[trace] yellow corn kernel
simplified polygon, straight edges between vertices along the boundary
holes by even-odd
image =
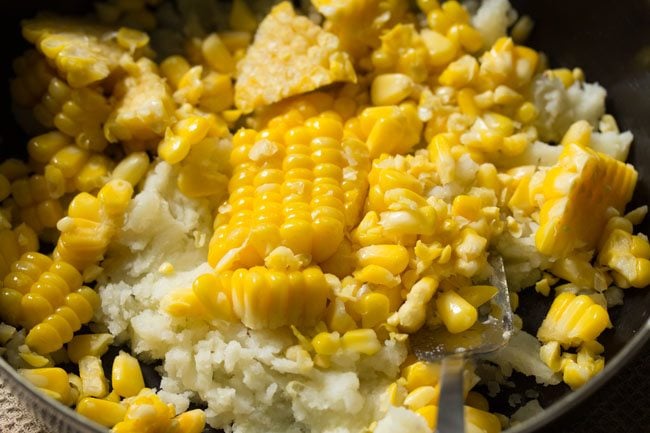
[[[253,13],[245,0],[234,0],[231,9],[229,17],[229,24],[231,28],[237,31],[254,32],[257,27],[257,21]]]
[[[515,43],[519,44],[523,44],[528,38],[534,26],[534,23],[530,16],[526,15],[523,15],[516,21],[511,30],[511,35]]]
[[[388,270],[395,275],[399,274],[405,270],[409,261],[409,255],[407,249],[400,245],[375,245],[364,247],[358,250],[355,255],[357,260],[358,266],[363,267],[370,265],[375,265],[380,266]]]
[[[160,70],[162,74],[167,80],[173,88],[178,88],[180,82],[183,76],[189,71],[190,65],[184,57],[177,55],[173,55],[162,61],[160,65]]]
[[[571,144],[575,144],[584,147],[588,147],[590,143],[591,139],[592,127],[588,122],[584,120],[580,120],[572,124],[566,132],[563,137],[560,144],[564,146],[568,146]]]
[[[188,289],[182,289],[171,292],[164,298],[163,309],[172,316],[177,317],[203,317],[206,315],[206,311],[201,302],[193,291]]]
[[[213,33],[203,40],[201,49],[202,49],[203,56],[207,64],[216,71],[224,73],[230,73],[234,71],[235,67],[235,63],[231,54],[216,33]]]
[[[385,323],[390,311],[390,301],[386,295],[379,293],[366,293],[356,304],[356,310],[361,315],[362,325],[363,328],[373,328],[382,324]]]
[[[30,170],[24,162],[18,159],[10,158],[0,163],[0,173],[10,181],[13,181],[27,176]]]
[[[71,146],[62,147],[62,149],[55,153],[50,162],[54,167],[58,168],[66,179],[71,178],[77,174],[83,167],[90,156],[89,152],[76,146]]]
[[[422,386],[415,389],[408,394],[404,400],[403,404],[411,410],[416,411],[421,408],[428,405],[437,403],[437,399],[439,392],[439,388],[432,386]]]
[[[27,346],[36,352],[41,354],[45,354],[53,352],[59,349],[63,343],[61,337],[55,328],[50,323],[37,323],[30,331],[25,340]]]
[[[448,32],[448,37],[450,32],[453,33],[457,33],[459,42],[466,51],[470,53],[474,53],[478,51],[483,47],[484,43],[483,37],[479,31],[471,26],[466,24],[454,25]]]
[[[103,155],[92,155],[87,161],[78,173],[74,176],[74,184],[77,190],[82,191],[88,191],[95,190],[103,186],[108,179],[108,176],[113,164],[111,159]]]
[[[44,164],[49,163],[52,158],[58,151],[71,144],[68,136],[57,131],[53,131],[33,138],[28,142],[27,149],[30,158],[36,162]]]
[[[138,394],[145,386],[141,368],[137,359],[125,352],[121,351],[115,358],[113,362],[111,383],[114,391],[119,395],[123,397],[132,397]]]
[[[427,405],[416,410],[415,413],[416,413],[424,418],[429,428],[435,431],[437,423],[438,415],[438,407],[433,405]]]
[[[82,395],[101,398],[108,394],[108,386],[100,358],[96,356],[84,356],[78,361],[79,373],[82,383]]]
[[[399,284],[400,280],[399,276],[396,276],[387,269],[378,265],[372,264],[364,267],[358,270],[353,273],[354,277],[361,283],[370,283],[389,287],[393,287]]]
[[[593,301],[589,296],[583,295],[578,296],[569,292],[563,292],[556,297],[538,331],[537,335],[541,342],[558,341],[565,347],[576,346],[583,342],[595,340],[604,329],[611,326],[607,310]]]
[[[176,416],[174,419],[178,424],[180,432],[185,433],[202,433],[205,427],[206,417],[204,410],[199,409],[196,409],[184,412]]]
[[[113,170],[111,174],[111,178],[125,180],[135,187],[144,177],[149,167],[149,158],[146,152],[134,152],[123,159]]]
[[[452,290],[439,293],[436,299],[436,306],[438,314],[443,323],[449,332],[454,333],[459,333],[468,329],[476,322],[478,315],[476,308],[469,303],[458,294]]]
[[[341,337],[342,343],[342,347],[347,350],[360,353],[367,355],[373,355],[380,351],[382,346],[374,330],[370,329],[357,329],[348,331]]]
[[[164,140],[159,144],[158,151],[161,157],[170,164],[175,164],[183,160],[188,154],[192,146],[205,138],[209,128],[209,123],[205,118],[198,116],[194,116],[180,121],[166,131]]]
[[[75,410],[82,415],[98,423],[99,424],[110,428],[123,420],[127,410],[126,406],[116,402],[90,397],[85,397],[78,402]]]
[[[342,334],[350,330],[357,328],[357,324],[347,311],[344,302],[338,296],[328,307],[325,314],[325,319],[328,329]]]
[[[569,87],[573,84],[575,80],[572,73],[570,69],[564,68],[554,69],[549,71],[550,75],[560,80],[565,88]]]
[[[397,382],[394,382],[389,385],[386,392],[388,403],[394,406],[401,406],[407,394],[406,389],[402,385]]]
[[[477,431],[483,431],[487,433],[501,433],[501,424],[496,415],[470,406],[464,406],[465,417],[466,423],[478,429]]]
[[[114,391],[111,391],[105,398],[104,396],[104,400],[116,403],[119,403],[121,399],[119,395]]]
[[[325,332],[321,332],[314,337],[311,341],[312,346],[313,346],[316,353],[320,355],[332,355],[336,353],[339,349],[341,345],[339,334],[336,332],[331,333]]]
[[[423,386],[434,386],[438,384],[440,372],[440,366],[441,365],[423,361],[418,361],[408,366],[403,370],[402,375],[406,380],[406,384],[405,385],[409,392]]]
[[[192,286],[192,290],[202,305],[211,315],[228,321],[232,321],[236,320],[232,305],[232,293],[228,290],[224,290],[222,283],[223,280],[212,274],[204,274],[195,279]]]
[[[533,103],[526,101],[517,109],[516,118],[523,123],[527,124],[533,121],[537,118],[538,113],[537,109]]]
[[[423,123],[419,120],[415,107],[409,103],[404,103],[399,106],[369,107],[365,109],[359,117],[366,144],[371,158],[379,156],[383,153],[391,154],[402,153],[407,153],[413,146],[419,142]]]
[[[465,401],[465,405],[478,409],[482,411],[489,412],[489,404],[487,399],[481,394],[475,391],[468,391]]]
[[[204,91],[199,102],[201,108],[207,111],[216,113],[227,109],[232,106],[234,97],[231,77],[227,74],[209,73],[203,80]],[[240,116],[234,118],[229,116],[230,122],[236,121]],[[225,117],[224,120],[228,121]]]
[[[484,304],[494,297],[498,291],[496,287],[488,285],[475,285],[471,286],[464,286],[458,289],[457,293],[470,304],[476,308],[477,308]]]
[[[411,287],[407,295],[406,300],[399,308],[398,312],[398,316],[400,328],[406,332],[414,332],[420,328],[425,322],[427,305],[438,288],[438,281],[430,277],[423,277]]]
[[[139,48],[145,47],[149,42],[149,36],[144,32],[137,30],[129,28],[122,27],[117,31],[116,38],[116,42],[122,47],[132,52]]]
[[[451,63],[447,66],[440,76],[439,79],[440,84],[457,88],[461,88],[468,85],[478,76],[479,68],[477,60],[473,56],[465,55]]]
[[[62,403],[67,405],[72,403],[71,396],[71,390],[67,372],[61,368],[55,367],[50,367],[46,368],[26,369],[17,370],[19,373],[35,386],[41,389],[49,391],[52,396]]]
[[[553,372],[557,372],[561,370],[561,351],[560,344],[556,341],[550,341],[540,347],[540,358]]]
[[[478,220],[481,215],[482,201],[479,197],[464,195],[459,195],[454,198],[452,205],[452,214],[455,216],[460,216],[472,221]]]
[[[401,102],[410,95],[413,90],[415,82],[408,75],[396,73],[390,74],[381,74],[374,78],[371,87],[371,99],[374,105],[393,105]]]
[[[133,188],[129,182],[119,179],[113,179],[101,188],[97,196],[100,201],[105,218],[114,219],[121,215],[126,211],[133,193]]]
[[[449,39],[442,34],[434,30],[424,29],[421,32],[422,41],[423,41],[428,51],[428,60],[431,65],[435,67],[445,66],[454,59],[458,51],[458,47]]]
[[[71,362],[78,363],[83,357],[88,356],[101,357],[107,351],[109,346],[113,341],[113,335],[105,333],[103,334],[86,334],[74,336],[71,341],[67,345],[67,352]]]

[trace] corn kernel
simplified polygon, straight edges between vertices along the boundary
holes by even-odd
[[[123,397],[131,397],[137,395],[144,387],[144,381],[138,360],[125,352],[121,351],[113,360],[112,377],[111,381],[114,391]]]
[[[108,394],[108,385],[104,373],[100,358],[96,356],[84,356],[78,361],[79,369],[79,373],[82,383],[82,395],[101,398]]]
[[[206,419],[206,416],[204,411],[200,409],[195,409],[193,410],[187,411],[176,416],[174,419],[178,424],[180,432],[185,433],[200,433],[204,431]]]
[[[449,332],[454,333],[459,333],[468,329],[476,322],[478,315],[476,308],[469,303],[458,294],[452,290],[448,290],[439,294],[436,300],[436,305],[439,316]]]
[[[382,74],[377,76],[373,81],[371,87],[371,99],[374,105],[393,105],[399,103],[411,94],[414,87],[414,82],[408,75],[396,73],[391,74]]]
[[[403,404],[411,410],[416,411],[423,407],[437,402],[437,398],[439,393],[439,388],[431,386],[422,386],[415,389],[409,393],[405,399]]]
[[[344,349],[368,355],[374,355],[381,349],[381,345],[374,330],[370,329],[357,329],[355,330],[347,331],[342,337],[342,345]]]
[[[87,397],[80,400],[77,405],[75,410],[82,415],[106,427],[112,427],[124,419],[127,409],[126,407],[118,402],[114,402],[97,398]]]
[[[314,337],[311,342],[317,354],[322,355],[332,355],[336,353],[340,347],[340,339],[338,333],[321,332]]]

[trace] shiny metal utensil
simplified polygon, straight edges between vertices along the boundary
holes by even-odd
[[[479,308],[479,317],[476,324],[466,331],[458,334],[451,334],[444,326],[434,329],[423,328],[410,336],[411,347],[417,358],[427,361],[441,361],[441,386],[438,409],[437,433],[465,433],[463,402],[463,375],[465,360],[469,357],[498,350],[508,342],[513,332],[512,311],[509,299],[506,277],[502,257],[495,253],[490,253],[489,260],[493,273],[489,280],[490,284],[499,289],[494,297]]]

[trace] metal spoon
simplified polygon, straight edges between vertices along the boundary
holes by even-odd
[[[499,290],[492,299],[479,308],[479,317],[475,325],[460,334],[450,334],[444,326],[432,330],[424,327],[410,336],[411,347],[417,358],[427,361],[441,361],[441,386],[438,409],[437,433],[464,433],[463,375],[465,360],[469,357],[498,350],[508,342],[513,332],[512,314],[502,256],[491,252],[488,260],[494,271],[488,282]]]

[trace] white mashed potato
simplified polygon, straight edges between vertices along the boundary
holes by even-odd
[[[211,210],[207,203],[187,198],[175,190],[176,171],[165,163],[159,163],[146,180],[142,191],[135,197],[127,215],[124,227],[106,261],[104,277],[99,286],[102,299],[102,321],[121,342],[129,338],[133,350],[141,359],[162,360],[160,397],[184,411],[191,401],[206,402],[208,423],[231,432],[299,432],[303,431],[340,433],[361,431],[383,415],[382,395],[398,373],[407,352],[404,344],[390,339],[376,355],[366,357],[350,353],[333,357],[331,369],[321,370],[314,366],[311,359],[295,361],[286,356],[286,349],[297,342],[290,330],[252,331],[239,324],[216,321],[209,324],[201,320],[176,319],[161,310],[161,300],[172,291],[190,286],[195,277],[212,269],[205,263],[207,238],[212,223]],[[158,270],[165,261],[171,263],[175,270],[171,275],[164,275]]]

